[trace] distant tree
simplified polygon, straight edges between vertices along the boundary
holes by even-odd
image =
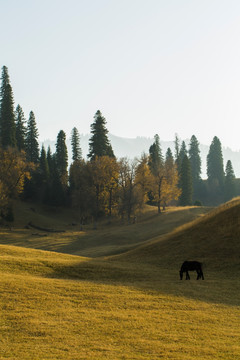
[[[8,147],[16,147],[16,130],[15,125],[14,108],[14,104],[12,88],[9,79],[8,70],[6,66],[3,66],[2,71],[2,83],[0,93],[0,126],[1,144],[4,149]]]
[[[64,131],[60,130],[57,137],[56,150],[56,165],[57,169],[62,185],[67,186],[68,178],[68,173],[67,169],[68,165],[68,155],[66,143],[66,135]]]
[[[50,175],[49,171],[49,167],[47,157],[46,151],[43,145],[42,146],[40,156],[39,165],[39,169],[41,176],[43,182],[47,183]]]
[[[160,139],[158,134],[157,133],[154,137],[154,143],[150,146],[149,151],[149,166],[151,171],[153,175],[157,175],[159,173],[160,169],[162,169],[164,161],[163,158],[162,151],[160,143]]]
[[[92,135],[89,141],[89,152],[88,157],[90,160],[94,160],[98,155],[98,157],[105,156],[114,157],[114,153],[111,145],[107,135],[108,131],[106,127],[106,121],[99,110],[98,110],[95,115],[94,117],[94,121],[91,125],[91,133]]]
[[[80,219],[81,225],[83,225],[85,219],[92,215],[92,205],[94,202],[94,195],[92,191],[92,187],[91,174],[89,170],[89,164],[82,159],[80,160],[76,160],[71,164],[69,174],[70,191],[71,205],[77,212]],[[88,196],[85,195],[88,194]]]
[[[186,154],[185,154],[183,159],[182,161],[180,175],[180,187],[182,192],[181,193],[179,200],[179,204],[182,206],[192,205],[192,190],[193,192],[192,185],[192,179],[190,162]]]
[[[233,198],[236,194],[235,176],[232,164],[230,160],[228,160],[226,165],[225,176],[224,196],[224,200],[227,201]]]
[[[158,209],[158,213],[161,213],[162,192],[162,188],[164,181],[165,172],[164,171],[164,162],[160,145],[159,136],[155,135],[154,139],[154,143],[150,146],[149,151],[149,165],[151,172],[153,176],[153,184],[152,189],[150,193],[151,198],[157,203]]]
[[[37,163],[39,162],[39,152],[38,135],[38,131],[35,118],[33,111],[31,111],[29,115],[29,118],[27,122],[26,142],[26,148],[27,160],[36,164]]]
[[[4,114],[1,112],[3,112],[2,105],[3,100],[7,85],[11,84],[10,83],[9,75],[8,72],[8,68],[5,66],[3,66],[2,69],[1,83],[0,94],[0,145],[2,145],[2,123]]]
[[[200,154],[199,143],[195,135],[194,134],[191,138],[190,142],[189,153],[189,157],[191,168],[192,177],[193,185],[193,196],[195,200],[198,196],[201,188],[201,159]]]
[[[225,177],[223,163],[223,159],[221,143],[218,137],[215,136],[210,146],[209,151],[207,157],[207,169],[208,183],[207,181],[208,189],[208,194],[209,202],[214,205],[221,203],[224,199],[224,183]]]
[[[139,203],[139,199],[135,179],[136,175],[137,163],[135,160],[130,162],[127,158],[121,158],[119,161],[119,195],[118,208],[119,214],[123,220],[126,215],[129,224],[131,220],[131,217],[134,213]]]
[[[72,130],[71,138],[72,152],[72,161],[81,160],[82,156],[82,151],[80,147],[80,138],[79,133],[76,127],[75,126]]]
[[[50,146],[48,146],[46,157],[47,158],[48,166],[50,174],[50,176],[53,170],[53,157]]]
[[[163,207],[165,208],[166,205],[170,202],[174,200],[177,201],[181,193],[181,191],[178,186],[179,181],[179,177],[177,167],[177,165],[174,161],[174,159],[170,148],[168,148],[166,154],[164,168],[164,173],[165,175],[163,181],[162,197]]]
[[[26,148],[26,133],[27,131],[26,126],[26,122],[25,118],[24,113],[20,105],[18,104],[16,108],[15,114],[16,132],[16,140],[17,146],[19,150],[25,150]]]
[[[153,176],[150,170],[149,163],[149,157],[145,154],[143,154],[138,162],[136,169],[136,171],[135,182],[139,191],[138,190],[139,196],[139,204],[140,210],[144,205],[147,201],[149,192],[151,189],[153,181]]]
[[[189,154],[188,153],[185,141],[182,141],[181,146],[179,153],[179,157],[180,171],[181,169],[182,162],[185,156]]]

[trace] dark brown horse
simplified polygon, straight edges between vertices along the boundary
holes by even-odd
[[[202,270],[202,265],[200,262],[196,261],[185,261],[182,265],[180,271],[179,270],[180,275],[180,279],[181,281],[183,277],[183,273],[186,272],[186,280],[190,280],[190,277],[188,271],[196,271],[197,273],[197,280],[201,279],[201,277],[203,281],[204,280],[204,276]]]

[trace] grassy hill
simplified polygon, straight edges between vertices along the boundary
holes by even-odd
[[[225,271],[229,271],[233,277],[239,276],[240,268],[240,200],[238,198],[215,209],[204,216],[184,225],[179,227],[166,235],[158,237],[125,254],[120,257],[122,260],[143,262],[166,267],[172,266],[170,264],[180,263],[184,260],[198,259],[205,265],[206,269],[222,272],[223,277]]]
[[[208,213],[209,209],[202,210],[195,208],[169,212],[157,217],[150,208],[136,224],[127,226],[100,224],[99,230],[93,231],[90,226],[85,228],[85,249],[70,238],[77,236],[78,228],[73,230],[68,219],[73,219],[74,214],[58,213],[51,214],[43,209],[30,210],[26,208],[16,220],[14,231],[1,229],[0,262],[0,359],[28,360],[62,359],[66,360],[81,359],[89,360],[148,359],[204,360],[211,359],[240,359],[239,298],[240,293],[239,268],[239,218],[240,200],[238,199]],[[195,281],[195,275],[191,275],[191,281],[180,281],[178,273],[180,263],[187,258],[203,260],[206,281]],[[56,252],[64,248],[66,253],[72,249],[76,252],[87,251],[93,255],[115,253],[109,248],[110,238],[116,243],[118,255],[103,258],[84,257]],[[23,228],[27,220],[59,230],[65,229],[66,233],[51,233],[44,237],[32,235],[35,231],[41,234],[45,232]],[[38,250],[32,247],[52,247],[55,252]],[[111,237],[104,241],[102,237],[110,231]],[[127,246],[127,240],[132,240],[131,247]],[[89,238],[90,248],[86,247]],[[185,224],[187,219],[192,223]],[[97,246],[97,240],[102,243]]]
[[[0,228],[1,237],[0,243],[58,252],[90,257],[96,257],[116,254],[125,252],[130,249],[134,248],[146,241],[160,235],[166,234],[173,229],[205,214],[209,212],[210,208],[199,207],[185,208],[171,208],[165,213],[158,215],[155,207],[148,206],[143,214],[139,214],[136,224],[127,225],[123,225],[118,221],[114,220],[112,224],[102,221],[98,225],[98,230],[93,230],[93,224],[85,225],[82,231],[78,219],[78,214],[70,209],[52,208],[17,202],[15,205],[15,220],[14,227],[11,232],[8,228]],[[54,230],[57,232],[50,232],[33,228],[28,226],[29,222],[41,228]]]

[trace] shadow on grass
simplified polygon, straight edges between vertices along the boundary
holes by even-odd
[[[231,274],[223,274],[215,272],[205,273],[205,280],[196,280],[197,274],[194,272],[190,273],[191,281],[179,280],[179,264],[174,264],[175,269],[166,269],[159,266],[152,266],[141,264],[130,264],[122,262],[112,262],[105,260],[90,259],[87,261],[79,262],[74,265],[64,266],[58,266],[54,265],[53,271],[50,277],[80,281],[87,281],[102,284],[107,284],[113,286],[125,286],[139,289],[139,290],[157,295],[162,294],[177,296],[215,304],[221,304],[231,306],[239,306],[240,283],[239,276],[231,276]]]

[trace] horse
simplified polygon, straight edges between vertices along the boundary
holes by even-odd
[[[202,270],[202,265],[200,262],[196,261],[184,261],[179,272],[180,274],[180,279],[181,281],[183,277],[183,273],[186,272],[186,280],[190,280],[190,277],[188,271],[196,271],[197,273],[197,280],[201,279],[201,277],[203,281],[204,280],[204,276]]]

